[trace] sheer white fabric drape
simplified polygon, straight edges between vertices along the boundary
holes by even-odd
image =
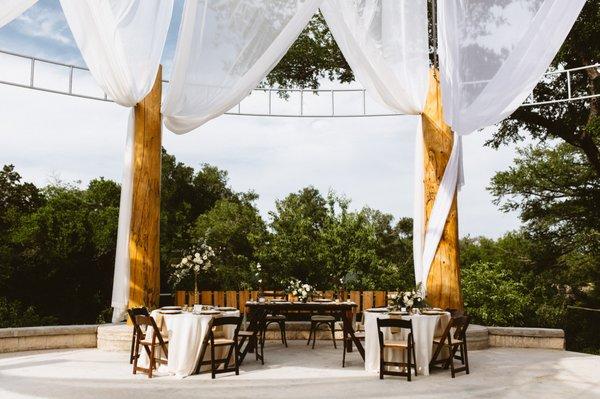
[[[462,0],[462,1],[437,1],[438,48],[444,116],[446,121],[455,132],[454,146],[432,209],[432,220],[437,221],[445,220],[450,209],[456,188],[462,184],[461,136],[501,121],[519,107],[531,92],[546,70],[565,39],[586,1],[584,0]],[[428,225],[424,242],[422,279],[426,281],[445,224]]]
[[[172,15],[173,0],[114,0],[108,1],[86,0],[61,0],[61,4],[68,23],[84,59],[94,79],[110,98],[122,106],[132,107],[149,93],[155,80]],[[128,125],[120,203],[118,232],[111,306],[113,306],[113,322],[123,320],[128,305],[130,268],[129,261],[129,232],[131,216],[133,173],[133,110],[132,108]]]
[[[401,114],[418,115],[422,113],[425,105],[429,80],[428,40],[427,21],[427,0],[369,0],[363,1],[325,0],[321,6],[321,10],[337,43],[357,78],[373,99]],[[416,131],[415,150],[413,242],[414,265],[416,281],[420,283],[423,272],[422,260],[424,233],[423,141],[422,136],[422,126],[419,118]],[[438,223],[445,223],[445,215],[442,220]]]
[[[60,0],[67,21],[85,61],[94,79],[108,96],[120,105],[132,107],[150,91],[154,82],[160,61],[172,15],[173,0],[113,0],[109,1],[87,0]]]
[[[242,100],[270,71],[285,54],[316,11],[320,0],[281,0],[276,2],[269,0],[242,1],[234,0],[211,1],[207,0],[187,0],[185,4],[171,77],[169,91],[163,106],[165,125],[174,133],[185,133],[224,113]]]
[[[372,98],[398,112],[405,114],[419,115],[424,109],[428,82],[428,64],[427,5],[425,0],[369,0],[363,1],[325,0],[321,6],[321,10],[335,39],[356,77]]]
[[[37,2],[37,0],[0,0],[0,28],[9,23],[13,20],[19,16]]]

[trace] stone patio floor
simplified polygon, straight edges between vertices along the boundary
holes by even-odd
[[[279,343],[269,341],[265,349],[266,364],[262,366],[249,355],[238,377],[233,374],[220,374],[212,381],[209,374],[195,375],[182,380],[169,376],[159,376],[149,380],[145,375],[132,375],[127,352],[103,352],[96,349],[56,350],[0,354],[0,399],[40,398],[74,398],[78,399],[127,398],[163,399],[186,398],[353,398],[389,398],[393,397],[438,398],[600,398],[600,356],[596,356],[558,350],[498,348],[470,352],[471,375],[461,374],[451,380],[449,371],[435,371],[429,376],[418,376],[411,383],[400,377],[387,377],[382,382],[377,375],[365,372],[362,360],[356,351],[349,355],[349,365],[345,368],[341,367],[341,349],[334,350],[330,341],[320,341],[313,351],[301,341],[290,341],[290,347],[286,349]]]

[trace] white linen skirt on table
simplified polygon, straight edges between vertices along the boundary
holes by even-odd
[[[412,320],[415,345],[416,363],[419,375],[429,375],[429,364],[433,351],[433,342],[434,336],[444,329],[450,318],[450,313],[445,313],[441,315],[404,315],[400,318],[407,320]],[[371,372],[379,372],[379,343],[377,323],[377,318],[391,318],[388,313],[365,312],[364,311],[365,333],[365,370]],[[408,331],[404,329],[400,332],[393,334],[390,328],[384,328],[384,340],[407,340]],[[387,361],[391,361],[400,362],[405,360],[403,351],[390,349],[386,349],[385,356]]]
[[[183,312],[185,313],[171,315],[167,314],[161,315],[168,331],[169,342],[168,347],[168,364],[160,367],[158,372],[173,375],[179,378],[183,378],[194,373],[202,350],[202,343],[208,331],[208,327],[211,320],[214,316],[210,315],[198,315],[191,313]],[[223,326],[223,333],[226,338],[233,338],[234,330],[234,326]],[[142,367],[147,367],[148,363],[148,358],[146,352],[141,350],[139,362]],[[229,348],[225,347],[217,347],[215,353],[217,358],[224,357]],[[240,316],[239,310],[223,312],[220,316]],[[155,310],[150,314],[156,321],[159,312]],[[205,354],[205,360],[210,359],[210,352],[208,349]],[[201,372],[211,367],[207,365],[201,368]]]

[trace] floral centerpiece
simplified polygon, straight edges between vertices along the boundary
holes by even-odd
[[[303,283],[297,279],[291,279],[288,284],[285,290],[286,293],[296,296],[299,300],[306,303],[314,291],[314,289],[311,285]]]
[[[391,296],[389,300],[391,306],[397,309],[403,307],[409,312],[414,309],[422,308],[426,306],[425,296],[422,289],[422,285],[418,284],[414,289],[406,291],[399,291]]]
[[[213,251],[212,247],[207,244],[205,240],[200,240],[199,242],[191,246],[185,251],[181,260],[178,264],[171,265],[174,270],[172,274],[171,278],[175,286],[184,278],[193,273],[194,277],[194,287],[195,301],[198,297],[198,278],[201,271],[207,271],[211,269],[213,260],[215,256],[215,252]]]

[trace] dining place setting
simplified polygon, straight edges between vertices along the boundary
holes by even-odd
[[[462,310],[428,307],[423,298],[414,290],[407,293],[389,293],[384,307],[367,308],[359,311],[359,304],[348,298],[344,300],[314,296],[294,297],[284,292],[262,292],[260,296],[244,303],[240,308],[197,304],[177,306],[167,306],[149,311],[145,308],[134,308],[127,310],[133,326],[130,359],[134,374],[142,373],[152,376],[172,376],[179,378],[206,372],[214,379],[217,374],[226,373],[239,374],[241,365],[250,355],[261,365],[265,364],[265,343],[268,331],[278,332],[283,346],[287,349],[286,324],[300,320],[310,322],[309,335],[306,345],[315,350],[318,332],[322,337],[330,330],[334,349],[338,348],[335,332],[342,334],[342,367],[348,366],[347,354],[356,349],[364,363],[364,371],[373,374],[377,373],[382,380],[386,375],[406,377],[409,382],[413,377],[428,376],[433,368],[449,369],[452,377],[463,371],[469,374],[466,331],[470,319]],[[274,323],[276,328],[267,328]]]

